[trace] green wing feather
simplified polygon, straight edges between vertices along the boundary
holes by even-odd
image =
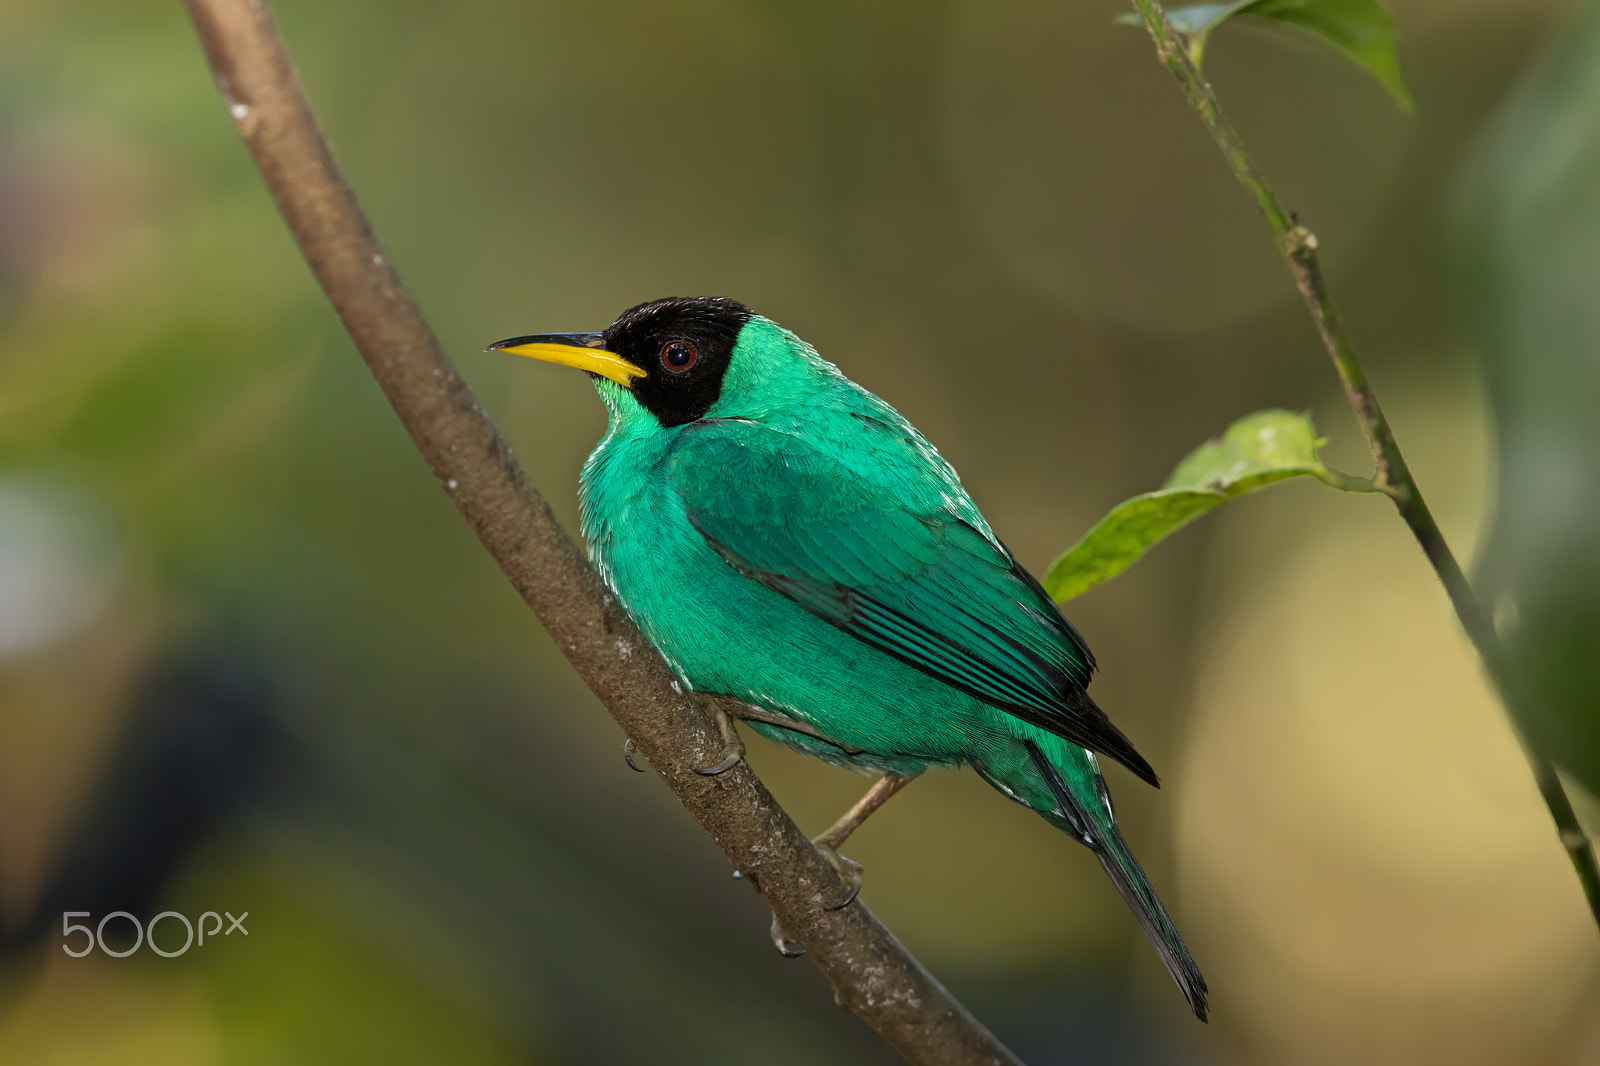
[[[1084,692],[1095,664],[1089,649],[1041,588],[1000,543],[974,525],[983,522],[958,484],[920,455],[895,457],[900,461],[845,464],[799,436],[743,419],[701,421],[683,432],[673,450],[668,474],[692,524],[727,564],[854,637],[1025,721],[1117,760],[1154,785],[1155,772]]]

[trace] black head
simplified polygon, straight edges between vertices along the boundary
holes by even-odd
[[[702,419],[717,399],[740,332],[754,314],[744,305],[727,297],[666,298],[641,304],[624,312],[603,334],[603,347],[638,367],[646,375],[631,383],[631,392],[666,428]]]

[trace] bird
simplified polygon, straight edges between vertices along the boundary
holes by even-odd
[[[709,774],[734,765],[742,752],[724,709],[735,705],[754,732],[837,766],[882,775],[860,802],[815,841],[856,887],[861,869],[837,854],[848,835],[904,784],[932,767],[969,767],[1005,796],[1032,810],[1093,852],[1199,1020],[1208,1017],[1207,986],[1197,964],[1118,827],[1097,757],[1107,756],[1158,788],[1157,773],[1085,691],[1098,664],[1083,637],[992,530],[949,463],[908,420],[776,322],[727,297],[674,297],[642,303],[624,312],[604,331],[523,335],[487,347],[587,371],[609,415],[607,429],[580,474],[581,528],[589,557],[605,582],[684,686],[715,697],[730,752]]]

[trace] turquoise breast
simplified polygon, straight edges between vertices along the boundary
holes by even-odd
[[[591,560],[645,634],[684,681],[696,691],[724,694],[800,719],[843,746],[837,747],[781,727],[750,723],[759,733],[836,764],[866,771],[919,772],[930,765],[959,765],[977,733],[1008,731],[985,704],[849,636],[784,597],[739,575],[712,550],[686,517],[682,503],[668,482],[666,467],[679,431],[632,433],[615,424],[585,465],[581,486],[583,530]]]

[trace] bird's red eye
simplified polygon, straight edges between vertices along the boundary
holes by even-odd
[[[660,359],[664,368],[671,372],[680,373],[691,367],[698,360],[698,352],[694,346],[686,342],[675,341],[667,344],[662,349]]]

